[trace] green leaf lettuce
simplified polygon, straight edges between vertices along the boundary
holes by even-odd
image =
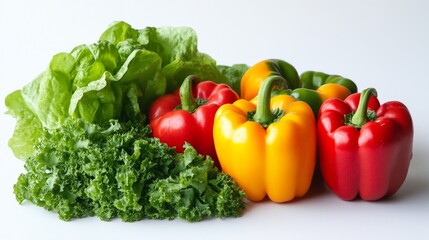
[[[125,22],[115,22],[104,31],[97,42],[89,45],[83,44],[75,47],[69,53],[65,52],[54,55],[46,70],[26,85],[22,89],[12,93],[6,98],[6,105],[10,114],[17,119],[15,130],[9,144],[16,157],[23,159],[33,153],[31,143],[39,137],[43,128],[56,129],[62,126],[65,120],[70,116],[94,123],[102,123],[114,119],[130,120],[137,119],[144,119],[149,105],[158,97],[179,87],[182,82],[189,74],[198,74],[203,81],[208,79],[218,82],[228,83],[229,79],[222,74],[215,61],[209,55],[199,52],[197,48],[197,36],[194,30],[188,27],[148,27],[141,29],[135,29]]]

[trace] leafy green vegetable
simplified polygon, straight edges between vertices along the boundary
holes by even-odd
[[[33,154],[34,150],[33,145],[37,140],[41,134],[42,127],[40,121],[37,117],[29,108],[25,103],[21,94],[21,90],[16,90],[7,96],[5,100],[5,104],[8,109],[7,113],[11,115],[17,119],[17,121],[13,135],[9,141],[9,145],[13,151],[14,155],[20,159],[24,159]]]
[[[228,175],[218,172],[213,165],[213,161],[209,158],[204,160],[190,145],[186,145],[185,153],[178,155],[179,159],[176,166],[170,173],[175,177],[170,177],[157,181],[150,186],[151,190],[149,193],[149,204],[146,209],[150,218],[166,218],[177,215],[181,218],[191,221],[196,221],[211,216],[223,218],[230,216],[239,216],[239,209],[243,209],[245,205],[240,199],[244,199],[244,193],[240,190],[236,184]]]
[[[51,61],[47,70],[41,74],[35,79],[24,87],[21,92],[23,99],[29,108],[38,118],[43,126],[51,129],[61,126],[68,114],[68,108],[70,99],[72,95],[71,86],[74,75],[73,69],[76,64],[75,58],[65,53],[59,53],[54,56]]]
[[[62,126],[67,118],[71,116],[83,119],[93,123],[102,123],[114,119],[128,120],[143,119],[150,104],[158,97],[177,88],[188,75],[193,74],[199,75],[202,80],[210,79],[216,82],[228,82],[227,78],[219,70],[214,59],[207,55],[198,51],[197,46],[197,34],[189,27],[168,27],[135,29],[125,22],[115,22],[104,31],[96,43],[76,46],[71,52],[58,53],[53,57],[46,70],[20,90],[13,93],[7,97],[6,104],[9,113],[17,119],[14,135],[8,143],[17,158],[23,159],[27,156],[33,154],[31,143],[39,137],[43,128],[56,129]]]
[[[249,67],[245,64],[235,64],[231,66],[220,65],[218,66],[217,67],[221,74],[225,77],[226,81],[225,83],[229,85],[233,90],[240,94],[240,85],[241,79],[244,74],[248,69]]]
[[[9,145],[16,157],[25,160],[26,173],[20,175],[13,189],[18,202],[29,201],[50,211],[57,212],[61,219],[66,220],[88,216],[97,216],[104,221],[117,217],[125,221],[135,221],[146,218],[163,218],[172,219],[178,217],[191,221],[197,221],[210,217],[221,217],[238,216],[244,207],[244,193],[232,179],[215,168],[211,159],[200,155],[188,144],[184,154],[178,154],[157,139],[151,138],[149,126],[143,124],[148,107],[158,97],[177,88],[189,74],[199,75],[200,79],[226,83],[236,86],[244,71],[245,65],[217,66],[215,59],[197,50],[197,34],[189,27],[170,27],[135,29],[125,22],[115,22],[104,31],[96,43],[76,46],[71,51],[54,55],[45,71],[21,89],[13,92],[6,97],[5,102],[9,114],[18,120]]]
[[[156,219],[173,219],[177,217],[191,221],[197,221],[212,217],[224,217],[238,216],[245,207],[244,201],[245,195],[235,182],[227,175],[218,171],[213,165],[213,161],[200,155],[188,144],[183,154],[176,154],[173,149],[164,144],[160,143],[158,139],[150,137],[150,128],[138,122],[121,123],[115,119],[103,124],[91,124],[77,118],[67,118],[62,126],[54,130],[43,129],[41,137],[34,146],[36,154],[29,157],[25,163],[26,173],[20,175],[14,189],[17,201],[21,203],[27,200],[50,211],[58,212],[60,218],[64,220],[89,216],[96,216],[105,221],[118,217],[125,221],[137,221],[145,218]]]

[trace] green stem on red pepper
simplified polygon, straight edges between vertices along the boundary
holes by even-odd
[[[368,111],[367,109],[369,101],[371,96],[377,96],[377,91],[373,88],[368,88],[364,90],[363,90],[361,94],[357,110],[356,111],[351,118],[348,123],[350,125],[360,128],[367,122],[371,120],[372,116],[370,119],[368,117]]]
[[[402,185],[407,175],[410,162],[413,155],[413,125],[411,116],[406,106],[398,101],[390,101],[380,105],[378,100],[374,89],[366,89],[360,94],[352,94],[343,101],[336,99],[329,99],[322,104],[319,111],[317,128],[318,140],[318,154],[321,172],[327,186],[343,200],[352,200],[358,197],[364,200],[373,201],[393,195]]]
[[[275,85],[279,85],[287,89],[287,81],[283,77],[276,75],[272,75],[267,78],[263,81],[258,93],[258,103],[257,101],[256,111],[253,116],[253,121],[257,122],[263,126],[266,127],[277,119],[284,114],[283,111],[271,111],[270,105],[271,95],[272,90]]]
[[[192,88],[194,81],[199,81],[198,77],[194,75],[189,75],[183,82],[180,88],[181,109],[189,112],[193,112],[198,108],[198,104],[196,99],[193,97],[192,92]]]

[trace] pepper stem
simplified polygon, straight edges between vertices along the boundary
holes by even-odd
[[[181,109],[182,109],[189,112],[194,112],[198,107],[197,101],[196,100],[193,96],[192,92],[192,86],[194,82],[195,81],[199,81],[198,77],[194,75],[191,75],[186,78],[185,79],[181,85],[179,92],[180,96],[181,104]]]
[[[361,94],[357,110],[356,111],[350,121],[350,123],[354,126],[358,128],[361,128],[367,121],[368,123],[368,113],[367,109],[369,101],[371,96],[377,96],[377,91],[373,88],[368,88],[364,90],[363,90]]]
[[[268,125],[273,122],[276,116],[271,110],[270,106],[271,94],[272,90],[275,85],[280,85],[283,87],[287,88],[287,81],[283,77],[276,75],[272,75],[274,76],[270,76],[263,81],[258,93],[258,100],[255,113],[253,117],[254,121],[255,121],[262,125]]]

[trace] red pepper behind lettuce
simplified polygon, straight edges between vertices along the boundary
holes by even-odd
[[[215,150],[213,138],[213,125],[215,113],[220,106],[227,103],[232,103],[239,98],[237,93],[225,84],[219,84],[209,81],[204,81],[192,86],[192,82],[198,80],[196,76],[192,75],[185,79],[181,87],[171,94],[165,95],[157,99],[151,106],[149,110],[149,121],[153,136],[170,146],[175,148],[176,151],[180,153],[184,151],[183,147],[186,141],[190,144],[201,154],[208,155],[214,160],[217,167],[220,167]]]
[[[375,89],[367,89],[361,94],[354,94],[342,101],[338,99],[330,99],[322,105],[319,112],[318,129],[318,140],[320,155],[320,164],[323,177],[328,187],[342,199],[351,200],[359,196],[361,199],[371,201],[390,196],[399,190],[406,178],[412,154],[413,136],[413,125],[411,116],[406,106],[400,102],[394,101],[388,102],[381,105],[376,97]]]

